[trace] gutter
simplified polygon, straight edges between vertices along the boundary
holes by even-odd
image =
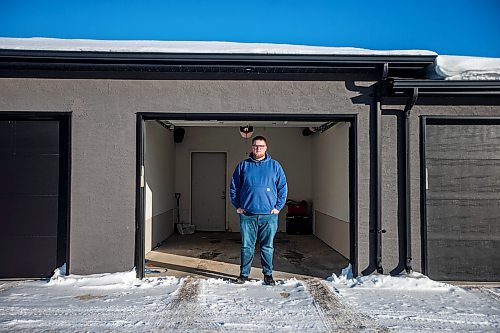
[[[152,75],[177,73],[202,75],[235,73],[240,75],[257,74],[299,74],[366,73],[377,75],[385,64],[389,64],[389,75],[408,78],[425,76],[426,69],[434,63],[436,55],[357,55],[285,54],[246,54],[200,53],[121,52],[73,51],[16,50],[0,49],[0,77],[20,76],[27,75],[31,77],[45,77],[48,71],[53,76],[64,74],[64,78],[77,77],[86,74],[101,78],[114,77],[119,74],[125,77],[148,78]]]
[[[469,96],[473,95],[478,96],[500,96],[500,80],[492,81],[484,80],[482,81],[464,80],[405,80],[389,79],[386,83],[389,92],[388,97],[405,97],[412,96],[414,89],[418,89],[418,96],[425,96],[433,97],[437,96]]]
[[[144,64],[149,63],[187,63],[191,64],[230,63],[265,63],[284,64],[294,62],[306,63],[310,64],[315,63],[341,63],[358,65],[363,64],[374,64],[383,65],[389,63],[391,67],[404,68],[425,68],[434,63],[436,55],[380,55],[368,54],[364,55],[314,54],[267,54],[245,53],[170,53],[148,52],[113,52],[91,51],[56,51],[0,49],[0,58],[19,59],[33,59],[49,61],[70,62],[105,63],[111,64],[128,63]]]

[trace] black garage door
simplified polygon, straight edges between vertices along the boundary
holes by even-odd
[[[470,120],[436,119],[424,119],[424,156],[425,202],[424,223],[425,271],[427,275],[434,279],[443,280],[484,281],[500,281],[500,121],[493,119]]]
[[[51,118],[47,119],[38,119],[16,116],[9,117],[3,116],[0,120],[0,245],[0,278],[38,278],[49,277],[54,269],[66,261],[68,192],[68,123],[66,119]]]

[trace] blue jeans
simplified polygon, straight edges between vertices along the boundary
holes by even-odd
[[[260,245],[260,251],[262,271],[264,275],[271,275],[273,266],[272,264],[274,251],[273,240],[278,228],[278,214],[254,215],[246,213],[240,215],[240,232],[242,241],[241,248],[241,256],[240,275],[248,277],[250,273],[252,263],[254,255],[256,240],[258,240]]]

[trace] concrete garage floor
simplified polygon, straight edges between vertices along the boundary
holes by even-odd
[[[240,245],[240,233],[210,232],[197,232],[191,235],[181,235],[175,234],[168,238],[163,244],[146,254],[146,276],[159,276],[166,275],[179,277],[234,278],[239,275]],[[348,260],[323,242],[313,235],[289,235],[285,233],[278,233],[275,238],[274,269],[274,277],[279,279],[298,278],[327,278],[333,273],[339,275],[342,269],[348,265]],[[258,244],[257,245],[250,278],[262,279],[259,250]]]

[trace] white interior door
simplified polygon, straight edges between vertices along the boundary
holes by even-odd
[[[197,230],[204,231],[225,231],[226,203],[226,153],[216,152],[193,152],[191,164],[192,168],[191,181],[191,219]]]

